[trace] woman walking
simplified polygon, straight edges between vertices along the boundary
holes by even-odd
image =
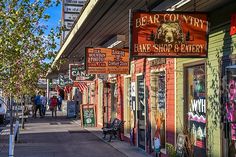
[[[52,118],[53,116],[57,117],[57,107],[58,101],[56,96],[52,96],[54,97],[51,97],[50,102],[50,109],[52,112]]]

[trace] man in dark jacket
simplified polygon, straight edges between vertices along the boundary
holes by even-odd
[[[41,99],[40,92],[38,92],[38,93],[35,97],[34,101],[35,103],[35,107],[34,118],[36,118],[37,112],[39,110],[40,117],[42,117],[41,108],[42,104],[41,101],[40,97]]]

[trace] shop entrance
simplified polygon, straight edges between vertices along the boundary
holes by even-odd
[[[138,76],[137,79],[137,96],[138,104],[137,109],[138,107],[137,111],[138,127],[138,147],[140,147],[140,148],[145,150],[145,105],[144,98],[145,100],[144,89],[145,89],[144,82],[144,77],[142,76]]]

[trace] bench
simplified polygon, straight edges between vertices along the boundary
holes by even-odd
[[[121,131],[123,128],[124,121],[120,120],[116,118],[115,118],[111,124],[109,125],[111,126],[104,127],[102,128],[103,134],[104,135],[103,138],[105,139],[107,134],[111,135],[110,136],[108,143],[109,142],[110,142],[113,136],[116,137],[117,137],[118,134],[121,141]]]

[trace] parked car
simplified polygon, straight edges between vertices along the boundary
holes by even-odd
[[[3,97],[0,97],[0,124],[3,124],[4,122],[7,110],[7,107],[5,102],[4,101]]]

